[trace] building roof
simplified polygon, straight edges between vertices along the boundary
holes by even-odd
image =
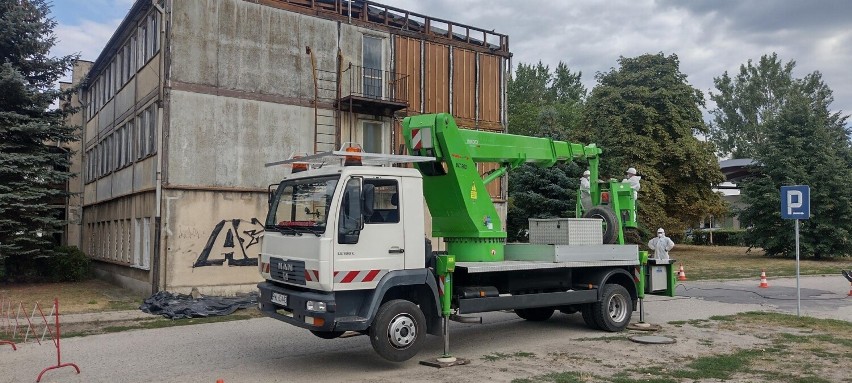
[[[304,4],[281,1],[279,2],[289,10],[304,10],[304,13],[320,17],[338,19],[348,17],[350,6],[353,14],[365,11],[364,20],[358,20],[353,15],[352,20],[386,28],[391,28],[402,34],[436,37],[450,43],[474,46],[507,57],[512,56],[508,49],[508,36],[503,34],[442,19],[431,17],[375,2],[362,0],[315,0]],[[101,73],[125,41],[135,31],[126,27],[135,24],[153,7],[152,0],[136,0],[94,63],[86,78],[87,82]]]
[[[755,160],[746,158],[748,159],[732,159],[720,161],[719,164],[721,170],[727,182],[735,183],[752,174],[751,167],[757,163]]]

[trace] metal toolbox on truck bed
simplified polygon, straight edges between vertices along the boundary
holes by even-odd
[[[530,244],[571,245],[599,245],[603,244],[602,231],[602,220],[594,218],[555,218],[551,219],[529,219],[529,234]]]
[[[633,265],[638,264],[638,245],[544,245],[517,243],[511,243],[505,245],[505,261],[512,261],[567,263],[572,263],[577,266]]]

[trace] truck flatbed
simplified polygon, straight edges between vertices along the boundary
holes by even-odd
[[[613,260],[609,261],[601,260],[573,261],[559,262],[537,261],[511,261],[489,262],[457,262],[455,267],[464,269],[469,273],[477,273],[494,272],[547,269],[562,268],[591,267],[632,266],[639,265],[639,259],[632,260]]]

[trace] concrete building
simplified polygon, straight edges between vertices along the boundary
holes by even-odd
[[[259,279],[256,264],[267,206],[266,190],[289,170],[279,167],[264,168],[264,163],[288,158],[293,154],[322,152],[352,141],[361,143],[367,152],[400,153],[403,141],[400,135],[401,117],[413,113],[452,112],[464,128],[506,131],[506,83],[510,57],[508,36],[367,1],[321,0],[137,0],[85,77],[75,73],[85,84],[81,92],[83,137],[82,144],[82,219],[78,239],[69,228],[69,243],[76,241],[94,260],[98,275],[143,293],[164,290],[187,292],[195,286],[205,293],[221,294],[252,290]],[[502,181],[489,190],[504,213],[505,185]]]

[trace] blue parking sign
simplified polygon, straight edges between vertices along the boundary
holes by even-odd
[[[805,185],[796,185],[794,186],[782,186],[780,190],[781,198],[781,217],[784,219],[808,219],[810,215],[810,209],[809,186]]]

